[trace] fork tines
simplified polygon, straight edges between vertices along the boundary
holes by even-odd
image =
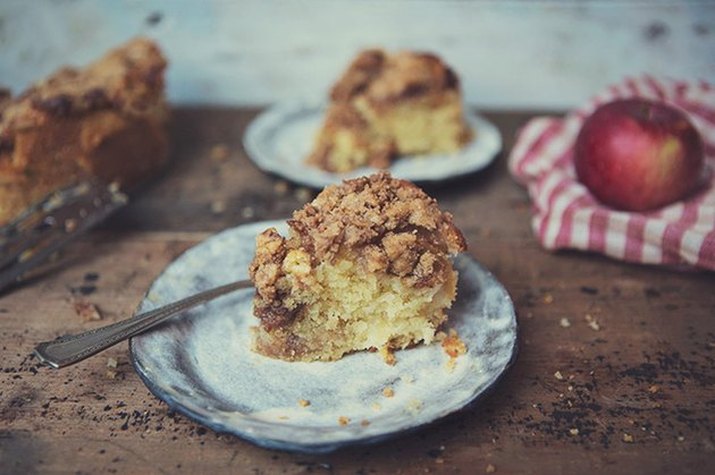
[[[50,194],[42,200],[29,207],[10,223],[0,228],[0,291],[17,281],[30,270],[47,259],[69,242],[104,219],[127,202],[127,198],[114,184],[108,186],[95,181],[85,181]]]

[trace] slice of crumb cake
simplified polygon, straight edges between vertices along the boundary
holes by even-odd
[[[169,112],[165,97],[164,73],[167,62],[157,44],[147,38],[136,38],[108,52],[102,57],[83,68],[64,67],[33,85],[17,97],[4,97],[0,90],[0,225],[9,222],[28,206],[54,191],[86,179],[98,179],[107,183],[116,182],[125,190],[133,188],[158,173],[168,161],[168,141],[166,127]]]
[[[382,173],[327,187],[315,199],[296,212],[289,221],[290,235],[285,239],[272,227],[258,236],[256,255],[250,267],[250,275],[257,289],[253,311],[260,321],[254,335],[254,350],[267,356],[294,361],[335,360],[350,352],[379,349],[388,361],[392,351],[422,342],[431,343],[437,329],[447,318],[446,311],[456,297],[457,274],[449,257],[466,249],[465,239],[453,223],[451,214],[439,210],[437,203],[414,184]]]
[[[360,53],[332,88],[328,107],[322,128],[318,133],[311,153],[307,159],[308,163],[331,172],[344,172],[363,166],[386,168],[394,158],[401,155],[457,152],[471,139],[472,134],[464,119],[462,97],[457,76],[440,58],[432,54],[408,51],[390,54],[380,50],[367,50]]]

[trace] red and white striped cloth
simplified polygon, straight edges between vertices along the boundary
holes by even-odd
[[[715,270],[715,172],[715,103],[715,87],[705,82],[692,83],[683,81],[659,79],[647,76],[625,79],[622,83],[611,86],[584,105],[563,118],[539,117],[530,121],[520,130],[509,158],[509,169],[513,176],[528,188],[534,207],[532,226],[535,234],[544,247],[551,250],[569,248],[602,253],[617,259],[646,264],[682,265]],[[641,97],[665,101],[685,110],[703,138],[707,165],[710,169],[707,185],[701,191],[684,201],[678,202],[655,211],[641,213],[617,211],[600,204],[576,178],[573,162],[573,144],[582,124],[598,105],[620,98]]]

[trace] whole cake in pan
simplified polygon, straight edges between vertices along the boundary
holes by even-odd
[[[465,241],[449,213],[441,211],[436,202],[415,185],[383,172],[325,188],[314,200],[295,212],[289,223],[290,235],[284,238],[272,227],[258,236],[255,257],[250,267],[250,274],[257,291],[253,311],[260,321],[254,335],[254,350],[267,356],[294,361],[335,360],[348,353],[363,350],[380,350],[389,362],[393,350],[432,341],[456,295],[457,275],[449,257],[466,249]]]
[[[8,222],[26,207],[53,191],[87,178],[95,178],[110,183],[116,182],[123,188],[131,187],[157,172],[167,160],[167,140],[165,128],[168,112],[164,96],[164,73],[167,63],[156,44],[147,39],[137,38],[109,52],[102,58],[82,69],[64,67],[15,98],[6,93],[0,96],[0,225]]]
[[[472,137],[472,133],[465,121],[459,81],[455,72],[434,54],[405,51],[393,54],[375,49],[361,52],[350,65],[347,70],[332,88],[324,122],[316,137],[313,149],[307,159],[308,163],[331,172],[344,172],[363,166],[385,168],[397,157],[402,155],[447,153],[458,152]]]

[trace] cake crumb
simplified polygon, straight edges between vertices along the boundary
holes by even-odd
[[[289,420],[289,417],[285,415],[282,415],[277,418],[280,420]]]
[[[298,403],[301,407],[307,407],[311,404],[309,400],[304,399],[300,399],[299,398]]]
[[[683,442],[685,439],[685,437],[681,435],[680,434],[677,438],[677,439],[679,442]]]
[[[447,337],[442,341],[441,345],[445,352],[450,358],[454,359],[461,355],[465,354],[467,352],[467,348],[465,344],[459,337],[458,333],[454,329],[450,329]]]
[[[312,195],[311,191],[307,188],[301,187],[295,191],[295,196],[299,201],[303,202],[307,202],[311,199]]]
[[[106,373],[105,373],[108,379],[116,379],[118,372],[113,370],[107,370]]]
[[[409,401],[406,407],[407,411],[413,414],[417,414],[416,413],[421,411],[423,406],[423,405],[422,401],[414,399],[410,401]]]
[[[553,375],[556,379],[560,381],[564,380],[564,378],[560,371],[556,371]]]
[[[543,297],[543,301],[545,304],[549,304],[553,303],[554,299],[554,298],[551,293],[546,293]]]
[[[648,392],[652,394],[654,394],[658,392],[659,390],[659,386],[657,385],[652,385],[648,388]]]
[[[634,441],[634,437],[631,435],[627,433],[624,433],[623,436],[623,441],[626,443],[633,443]]]
[[[380,350],[380,354],[382,357],[385,363],[393,367],[396,363],[396,357],[395,357],[393,349],[392,349],[388,346],[383,346]]]
[[[217,215],[221,214],[225,212],[227,207],[227,204],[225,200],[214,200],[213,202],[212,200],[210,207],[213,214]]]
[[[254,208],[250,206],[247,206],[241,209],[241,213],[242,217],[246,219],[250,219],[254,217],[255,216],[255,212]]]
[[[380,411],[382,408],[382,406],[378,403],[373,403],[371,406],[372,410],[376,412]]]
[[[571,325],[569,319],[564,317],[565,318],[561,318],[559,323],[562,328],[569,328]]]
[[[456,330],[450,328],[448,336],[444,337],[441,343],[442,348],[449,357],[449,359],[446,364],[447,370],[450,372],[454,371],[456,365],[456,361],[459,356],[464,354],[467,352],[467,348],[464,342],[460,339]]]
[[[385,387],[382,392],[383,396],[390,398],[394,397],[394,389],[391,387]]]
[[[573,428],[569,429],[569,434],[573,436],[575,436],[579,434],[579,432],[578,428]]]
[[[495,473],[496,471],[496,467],[492,464],[488,464],[485,469],[485,473]]]
[[[599,331],[601,329],[600,324],[596,321],[592,315],[586,313],[585,318],[585,319],[589,327],[595,331]]]
[[[75,299],[73,302],[73,306],[76,313],[82,320],[86,322],[93,321],[97,321],[102,320],[102,316],[97,306],[85,300],[81,299]]]
[[[435,459],[435,463],[438,464],[444,464],[445,461],[443,457],[438,457]]]
[[[226,160],[229,156],[229,148],[224,144],[217,144],[212,147],[210,151],[210,157],[212,161],[217,162],[222,162]]]
[[[65,230],[68,234],[72,232],[76,229],[78,225],[78,221],[76,219],[70,218],[65,220],[64,225]]]
[[[345,426],[349,424],[351,419],[345,416],[341,416],[338,418],[338,422],[341,426]]]
[[[110,368],[117,368],[118,364],[117,360],[114,358],[109,357],[107,360],[106,366]]]
[[[287,182],[283,180],[279,180],[274,183],[273,188],[274,192],[278,195],[281,196],[286,195],[289,189],[289,186]]]
[[[361,426],[366,427],[370,425],[370,421],[366,419],[362,419],[360,423]]]

